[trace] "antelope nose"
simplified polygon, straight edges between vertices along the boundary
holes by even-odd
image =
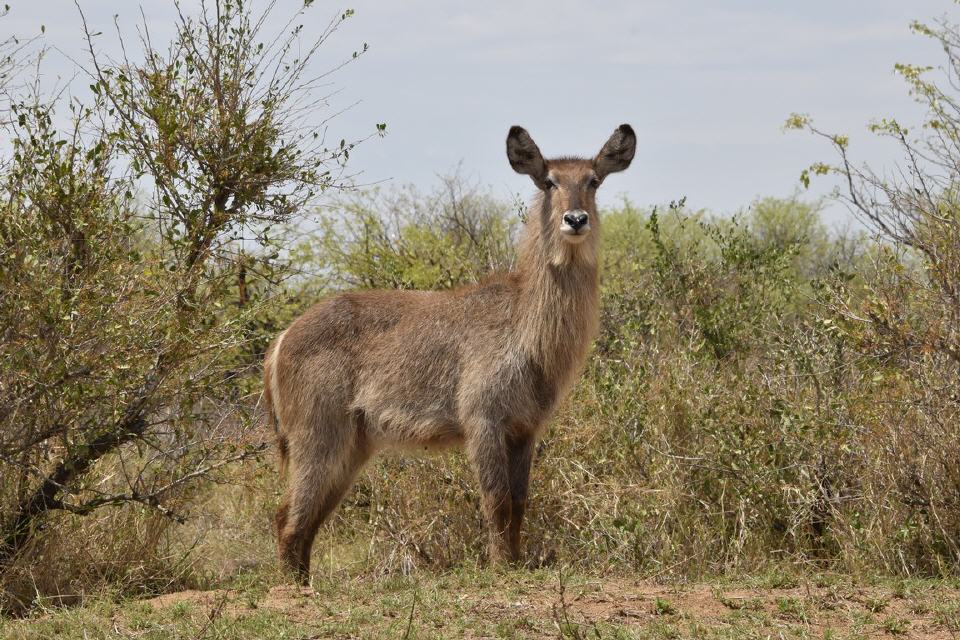
[[[563,221],[568,225],[575,230],[578,230],[587,224],[588,220],[588,213],[581,211],[574,211],[572,212],[568,212],[563,215]]]

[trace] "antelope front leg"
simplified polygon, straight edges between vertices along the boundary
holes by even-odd
[[[507,449],[509,474],[511,504],[509,525],[507,535],[511,561],[517,561],[520,557],[520,533],[526,507],[529,483],[529,475],[535,447],[534,437],[523,437],[509,441]]]
[[[513,558],[509,537],[512,503],[508,451],[501,425],[486,421],[476,424],[469,434],[467,445],[467,452],[478,479],[483,510],[488,532],[488,553],[491,563],[496,563]]]

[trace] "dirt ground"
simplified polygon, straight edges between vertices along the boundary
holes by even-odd
[[[338,590],[275,586],[253,598],[227,590],[169,593],[146,602],[155,611],[187,606],[209,617],[237,618],[267,612],[297,624],[323,624],[317,633],[303,638],[392,636],[386,630],[403,631],[402,637],[473,637],[588,638],[601,637],[676,638],[694,637],[715,638],[865,638],[882,637],[954,639],[960,634],[957,613],[960,606],[960,594],[955,587],[922,585],[860,586],[844,581],[772,587],[746,587],[730,584],[662,585],[620,578],[576,579],[563,583],[562,578],[545,576],[538,580],[510,580],[506,586],[492,582],[476,590],[461,581],[439,584],[408,583],[407,588],[381,590],[353,584],[347,597],[330,595]]]

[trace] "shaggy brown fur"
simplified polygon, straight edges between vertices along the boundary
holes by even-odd
[[[288,488],[276,516],[279,558],[304,582],[308,579],[310,550],[318,528],[335,509],[365,462],[377,451],[386,448],[427,449],[463,445],[476,471],[489,530],[490,559],[518,559],[521,523],[526,505],[529,472],[536,441],[551,413],[579,371],[598,326],[598,225],[595,190],[608,174],[628,167],[635,151],[635,134],[627,124],[616,130],[596,158],[545,160],[525,129],[512,127],[507,138],[508,158],[516,171],[530,176],[541,192],[526,224],[517,271],[491,277],[480,284],[448,292],[412,291],[373,291],[338,294],[319,303],[302,315],[270,345],[264,367],[264,397],[278,438],[281,472],[287,474]]]

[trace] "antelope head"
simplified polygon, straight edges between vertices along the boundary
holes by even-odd
[[[564,247],[569,250],[559,252],[569,256],[571,248],[580,245],[596,234],[599,223],[596,206],[596,191],[608,175],[626,169],[632,161],[636,146],[636,136],[630,125],[624,124],[617,128],[594,158],[561,158],[546,160],[527,131],[518,125],[510,128],[507,138],[507,155],[513,169],[521,174],[529,175],[543,195],[543,204],[537,221],[544,241],[560,243],[557,249]]]

